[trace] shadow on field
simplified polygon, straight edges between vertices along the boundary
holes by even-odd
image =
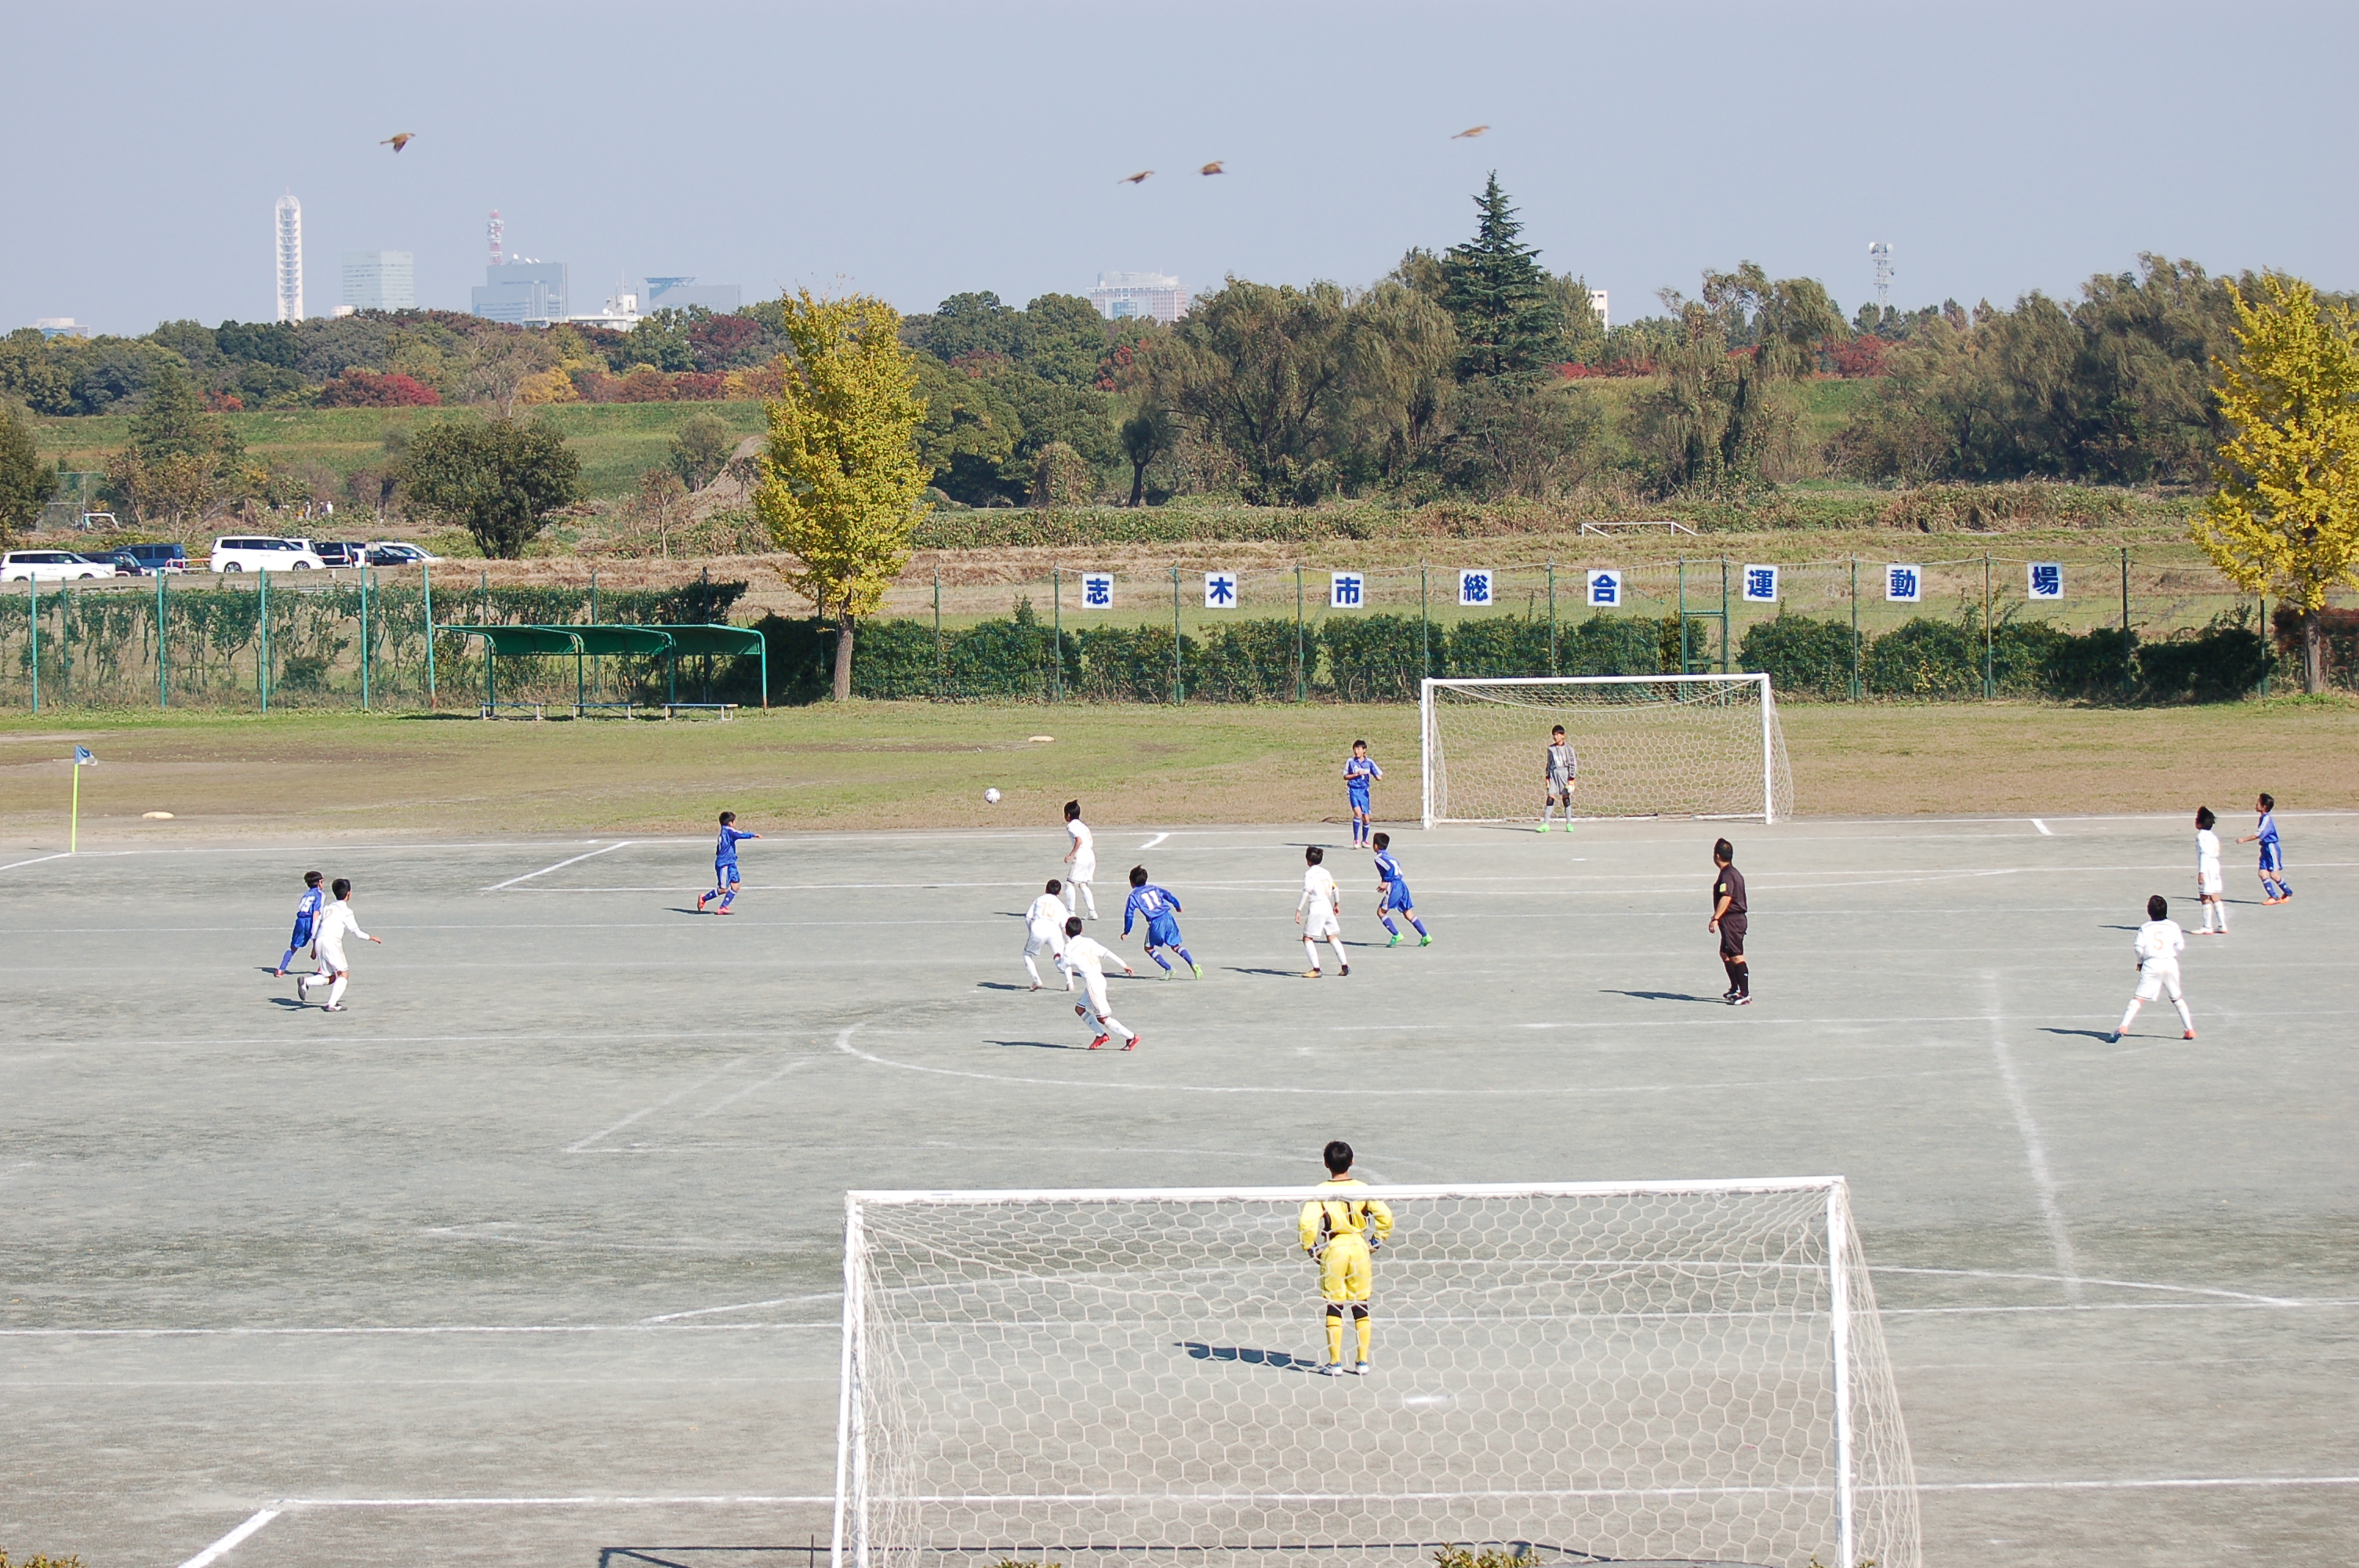
[[[631,1564],[642,1564],[656,1568],[713,1568],[740,1560],[788,1562],[799,1557],[809,1568],[813,1568],[831,1549],[814,1542],[806,1546],[769,1545],[638,1547],[612,1546],[600,1549],[598,1568],[625,1568]]]
[[[1301,971],[1270,968],[1248,968],[1231,966],[1229,971],[1242,975],[1294,979],[1300,978]]]
[[[2086,1037],[2101,1043],[2113,1044],[2113,1032],[2105,1029],[2073,1029],[2052,1027],[2045,1027],[2040,1031],[2053,1035],[2071,1037]]]
[[[1179,1342],[1179,1346],[1193,1359],[1263,1365],[1282,1370],[1318,1371],[1320,1363],[1285,1352],[1248,1347],[1212,1345],[1201,1342]]]
[[[1716,1006],[1723,1005],[1721,998],[1656,990],[1634,990],[1601,988],[1602,994],[1617,994],[1639,1000],[1660,1000],[1702,1003]]]
[[[1013,1048],[1032,1048],[1055,1051],[1086,1051],[1086,1045],[1065,1043],[1054,1043],[1031,1040],[991,1040],[986,1043],[999,1046]]]

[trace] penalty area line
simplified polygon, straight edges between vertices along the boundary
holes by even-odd
[[[234,1529],[181,1564],[179,1568],[207,1568],[280,1516],[286,1505],[282,1504],[262,1508]]]
[[[633,841],[620,840],[493,885],[483,890],[486,892],[501,891],[587,860],[626,847]]]

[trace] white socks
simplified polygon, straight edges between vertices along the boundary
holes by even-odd
[[[1304,943],[1307,963],[1310,968],[1316,970],[1321,967],[1318,950],[1314,940],[1305,936]]]
[[[2142,1001],[2134,998],[2129,1004],[2115,1033],[2119,1034],[2126,1033],[2132,1022],[2142,1007]],[[2192,1032],[2193,1026],[2190,1013],[2181,995],[2170,998],[2186,1029]]]
[[[1329,941],[1337,961],[1340,969],[1347,966],[1348,961],[1341,946],[1340,937],[1331,937]]]
[[[327,1005],[332,1008],[340,1004],[347,985],[347,979],[340,974],[331,985]]]
[[[2182,998],[2173,997],[2173,1001],[2185,1029],[2191,1032],[2193,1028],[2191,1015]]]
[[[2220,934],[2226,934],[2228,925],[2224,904],[2207,902],[2203,904],[2203,922],[2202,930],[2209,932],[2214,929],[2215,911],[2218,922],[2217,929]]]
[[[1032,956],[1027,955],[1024,959],[1025,966],[1034,986],[1038,987],[1041,983],[1041,979]]]

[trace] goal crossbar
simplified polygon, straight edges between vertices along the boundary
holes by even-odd
[[[1572,807],[1585,817],[1679,816],[1774,822],[1791,813],[1791,780],[1769,676],[1749,673],[1426,678],[1419,691],[1421,825],[1543,819],[1547,787],[1538,765],[1551,717],[1563,723],[1580,762]],[[1646,690],[1663,694],[1658,701],[1643,700]]]
[[[1395,1184],[1353,1188],[1398,1220],[1376,1264],[1379,1381],[1360,1391],[1302,1377],[1315,1355],[1277,1348],[1316,1322],[1319,1271],[1294,1243],[1297,1209],[1337,1196],[1322,1185],[848,1192],[833,1568],[909,1568],[1036,1552],[1110,1565],[1142,1549],[1188,1551],[1229,1568],[1331,1559],[1341,1550],[1388,1563],[1419,1541],[1558,1541],[1571,1553],[1799,1563],[1803,1555],[1919,1568],[1914,1472],[1843,1177],[1819,1176],[1555,1184]]]

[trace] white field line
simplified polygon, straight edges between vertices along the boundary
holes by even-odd
[[[623,840],[493,885],[483,890],[486,892],[501,891],[597,856],[603,855],[627,846],[634,841]]]
[[[247,1519],[234,1530],[181,1564],[179,1568],[205,1568],[218,1561],[245,1541],[257,1532],[279,1516],[286,1504],[264,1508]]]
[[[303,1498],[284,1500],[281,1509],[427,1509],[721,1506],[832,1505],[837,1499],[831,1494],[793,1496],[733,1495],[683,1496],[603,1496],[487,1498]]]
[[[586,1152],[591,1146],[712,1083],[731,1070],[725,1065],[722,1070],[674,1093],[661,1100],[634,1112],[604,1130],[578,1141],[563,1149],[567,1154]]]
[[[22,866],[36,864],[64,858],[70,858],[69,852],[58,852],[6,864],[0,866],[0,871],[13,870]]]
[[[798,1303],[831,1300],[841,1301],[842,1291],[833,1292],[679,1312],[654,1316],[640,1321],[642,1325],[658,1325],[710,1315],[730,1314]]]
[[[1940,1492],[2006,1491],[2141,1490],[2260,1488],[2359,1486],[2359,1476],[2285,1476],[1995,1481],[1976,1482],[1918,1483],[1917,1490]]]
[[[2083,1295],[2079,1266],[2039,1128],[2032,1115],[1998,1020],[2004,1016],[1999,1007],[1999,979],[1993,971],[1984,977],[1992,1005],[1992,1050],[1996,1063],[2000,1082],[2025,1150],[2027,1167],[2038,1194],[2038,1205],[2068,1298],[2077,1303]]]
[[[1172,834],[1160,831],[1138,847],[1141,851],[1154,849],[1170,838]]]
[[[698,1119],[712,1115],[747,1095],[776,1083],[788,1074],[822,1058],[807,1056],[793,1058],[770,1076],[733,1092],[695,1114]]]
[[[368,1337],[637,1334],[662,1332],[714,1332],[732,1333],[791,1329],[841,1330],[839,1318],[821,1321],[745,1324],[670,1324],[656,1321],[623,1325],[345,1326],[240,1327],[0,1328],[0,1339],[267,1337]],[[840,1292],[814,1299],[836,1299]]]
[[[2041,836],[2057,836],[2046,825],[2044,821],[2038,818],[2031,818],[2032,824]]]

